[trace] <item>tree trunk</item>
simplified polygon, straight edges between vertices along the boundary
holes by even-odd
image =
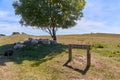
[[[57,38],[56,35],[57,28],[55,27],[50,27],[46,28],[40,28],[50,34],[53,40],[57,42]]]
[[[52,36],[53,40],[57,41],[56,35],[56,31],[54,27],[53,26],[52,32]]]

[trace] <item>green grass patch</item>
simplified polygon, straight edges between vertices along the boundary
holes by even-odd
[[[89,34],[85,35],[80,35],[58,36],[58,42],[64,43],[67,44],[90,44],[91,46],[91,66],[89,70],[84,75],[80,72],[77,72],[80,71],[81,71],[85,68],[81,69],[83,68],[79,68],[84,65],[85,67],[86,61],[86,50],[77,49],[73,49],[73,62],[69,63],[69,65],[72,65],[77,71],[73,70],[75,69],[71,69],[65,66],[62,66],[67,62],[68,58],[68,47],[65,45],[27,45],[26,47],[19,49],[14,50],[14,52],[13,56],[9,57],[7,57],[3,56],[4,52],[5,51],[11,48],[13,48],[13,45],[9,45],[7,44],[12,44],[16,42],[21,42],[30,37],[35,38],[51,38],[48,36],[33,36],[23,35],[3,36],[0,37],[0,80],[73,80],[79,79],[84,80],[119,80],[120,78],[119,73],[120,75],[120,35],[102,34]],[[82,64],[81,61],[85,62],[85,63]],[[85,56],[85,61],[84,59]]]
[[[91,45],[91,49],[96,48],[105,48],[108,47],[104,44],[100,43],[92,43]]]
[[[16,63],[20,64],[21,63],[25,60],[29,60],[30,61],[34,60],[38,63],[34,64],[35,65],[33,66],[38,65],[42,63],[52,59],[53,58],[57,55],[58,55],[66,50],[67,46],[63,45],[43,45],[40,44],[36,45],[27,45],[26,47],[19,49],[15,50],[14,53],[15,51],[14,56],[10,57],[12,58],[10,59]]]

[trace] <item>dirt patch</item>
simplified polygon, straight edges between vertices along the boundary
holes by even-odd
[[[73,55],[73,57],[72,62],[71,60],[68,64],[68,66],[70,66],[75,69],[84,70],[84,69],[86,66],[86,56],[84,55],[78,54],[77,54]]]

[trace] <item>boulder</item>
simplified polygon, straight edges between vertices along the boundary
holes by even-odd
[[[36,39],[32,39],[31,42],[32,45],[38,44],[38,40]]]
[[[46,39],[42,39],[41,42],[43,44],[50,44],[50,40]]]
[[[26,45],[28,44],[31,44],[31,40],[26,40],[22,43]]]
[[[15,46],[14,44],[14,49],[17,49],[25,47],[27,45],[21,44],[16,44]]]
[[[19,42],[15,43],[14,44],[14,49],[17,49],[25,47],[25,46],[30,44],[34,45],[39,44],[46,44],[50,45],[51,43],[51,45],[58,44],[55,40],[43,39],[38,39],[28,38],[30,39],[26,40],[22,43]]]
[[[57,42],[55,40],[51,40],[50,43],[52,45],[57,44]]]
[[[42,41],[42,39],[38,39],[38,44],[43,44]]]
[[[19,44],[21,44],[21,42],[18,42],[14,43],[14,45]]]

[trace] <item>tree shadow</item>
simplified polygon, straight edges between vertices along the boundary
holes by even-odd
[[[71,60],[68,60],[63,66],[67,67],[73,70],[82,74],[83,75],[85,75],[89,69],[90,67],[90,65],[86,65],[85,69],[81,70],[82,69],[75,68],[72,66],[67,64],[71,62]]]
[[[7,56],[4,56],[5,51],[8,50],[12,49],[13,44],[6,44],[8,45],[4,45],[0,46],[0,66],[5,66],[6,64],[4,63],[9,62],[10,62],[10,58],[9,60],[10,56],[6,57]]]
[[[13,47],[13,46],[11,43],[9,46],[7,45],[0,46],[0,65],[4,66],[6,62],[13,62],[17,64],[22,64],[22,62],[26,60],[30,61],[34,61],[33,65],[32,63],[31,66],[35,67],[33,66],[38,66],[42,63],[52,59],[57,55],[58,55],[66,50],[67,46],[65,45],[60,44],[52,45],[45,45],[41,44],[35,45],[28,45],[25,47],[20,49],[14,50],[14,52],[13,56],[7,56],[7,57],[3,55],[5,50],[12,49]]]

